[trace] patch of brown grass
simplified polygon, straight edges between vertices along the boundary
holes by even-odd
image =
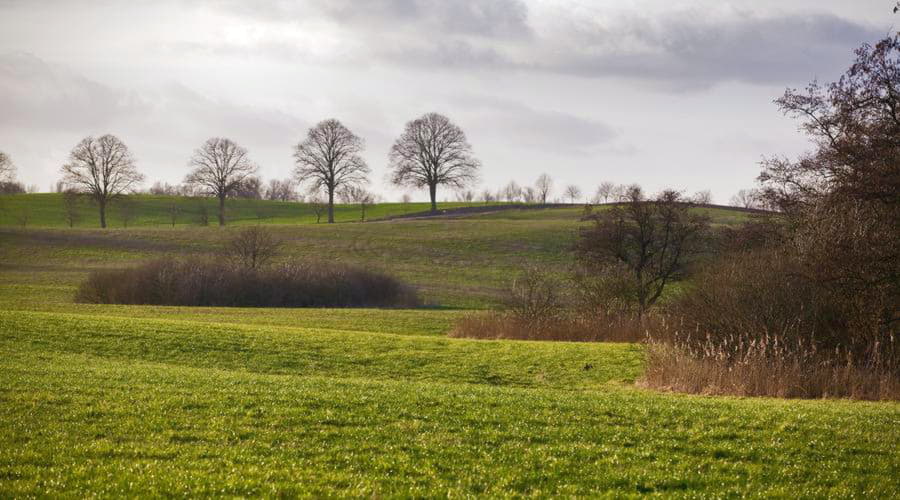
[[[462,338],[589,342],[639,342],[645,338],[648,323],[655,320],[645,318],[643,322],[635,315],[555,315],[542,318],[524,318],[510,312],[489,312],[472,314],[457,320],[448,336]]]
[[[776,337],[764,337],[759,340],[737,347],[708,342],[698,349],[694,343],[652,341],[648,343],[646,371],[642,383],[648,387],[679,392],[713,395],[764,396],[787,398],[847,398],[869,400],[900,400],[900,377],[877,363],[860,363],[851,356],[837,352],[818,352],[810,345],[788,345]]]

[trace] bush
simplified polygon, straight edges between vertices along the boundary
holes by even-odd
[[[237,267],[225,263],[199,259],[164,259],[150,262],[134,268],[94,271],[80,287],[75,301],[89,303],[234,307],[410,307],[421,304],[413,288],[390,276],[345,265],[308,262],[286,264],[264,268]]]
[[[645,380],[650,386],[700,393],[790,397],[849,397],[869,399],[900,399],[900,347],[895,326],[886,330],[858,316],[872,313],[806,274],[800,258],[784,246],[738,253],[714,265],[699,275],[690,289],[670,307],[671,327],[653,331]]]

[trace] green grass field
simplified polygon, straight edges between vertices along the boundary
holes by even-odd
[[[91,269],[122,266],[169,255],[216,253],[235,229],[147,223],[125,229],[64,228],[46,211],[46,224],[0,226],[0,497],[277,496],[637,496],[647,494],[684,497],[771,496],[798,498],[896,497],[900,487],[900,404],[825,400],[813,401],[686,396],[645,390],[640,385],[644,352],[640,345],[465,340],[445,337],[455,317],[497,304],[517,267],[526,261],[563,274],[581,209],[509,210],[463,218],[319,225],[297,220],[267,220],[286,244],[284,259],[307,257],[336,259],[387,270],[418,286],[432,307],[413,310],[195,308],[74,304],[74,289]],[[711,211],[716,223],[731,224],[744,219],[741,212]],[[52,195],[33,195],[35,214],[40,204],[51,206]]]

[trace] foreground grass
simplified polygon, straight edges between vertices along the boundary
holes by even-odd
[[[687,397],[647,392],[622,385],[640,374],[640,348],[627,345],[473,341],[297,328],[271,328],[19,311],[0,313],[0,468],[0,496],[293,495],[333,496],[598,495],[620,496],[647,493],[714,496],[741,495],[808,497],[892,496],[900,487],[898,451],[900,405],[820,401],[790,401]]]

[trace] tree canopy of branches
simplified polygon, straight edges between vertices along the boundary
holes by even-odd
[[[314,190],[324,189],[328,199],[328,223],[334,223],[334,197],[343,189],[362,186],[368,182],[369,167],[360,155],[364,149],[364,141],[353,133],[339,121],[335,119],[329,119],[321,122],[309,130],[305,139],[296,145],[294,155],[296,163],[295,176],[300,183],[309,183]]]
[[[447,117],[437,113],[429,113],[406,124],[404,131],[392,146],[389,156],[392,183],[399,186],[428,187],[430,195],[432,213],[437,211],[436,190],[439,185],[447,186],[453,189],[461,189],[474,183],[481,165],[475,157],[462,129],[450,121]]]
[[[847,326],[858,336],[869,335],[865,343],[873,346],[895,337],[900,327],[900,33],[873,45],[864,45],[856,51],[856,60],[839,80],[824,87],[813,81],[804,91],[789,89],[776,102],[785,114],[802,120],[801,128],[811,139],[815,149],[795,160],[780,158],[765,160],[760,178],[763,200],[779,208],[794,230],[789,244],[803,265],[803,273],[812,281],[836,294],[842,294],[855,309],[856,324]]]
[[[247,269],[255,270],[265,266],[280,253],[281,242],[272,232],[259,226],[256,226],[243,230],[229,241],[227,252],[234,265]]]
[[[115,136],[107,134],[98,138],[87,137],[77,144],[71,152],[67,163],[62,166],[63,182],[71,189],[84,193],[98,205],[99,209],[101,228],[107,228],[106,215],[108,206],[117,199],[134,190],[145,178],[136,168],[134,160],[126,145]]]
[[[618,296],[614,298],[626,304],[635,304],[641,315],[659,299],[667,285],[681,277],[689,260],[696,254],[700,237],[708,226],[708,219],[691,212],[692,203],[685,201],[677,191],[665,191],[655,199],[648,200],[641,189],[635,186],[629,189],[625,202],[609,209],[590,214],[585,218],[592,223],[581,230],[576,245],[576,256],[580,265],[582,286],[588,286],[596,278],[601,278],[608,285],[611,278],[618,281]]]
[[[228,196],[249,177],[255,174],[258,167],[250,161],[247,150],[226,138],[213,137],[207,140],[194,154],[189,163],[193,169],[184,180],[186,184],[198,187],[218,198],[218,218],[220,227],[225,225],[225,201]]]
[[[538,178],[535,184],[537,195],[541,204],[546,204],[553,189],[553,179],[547,174],[543,173]]]

